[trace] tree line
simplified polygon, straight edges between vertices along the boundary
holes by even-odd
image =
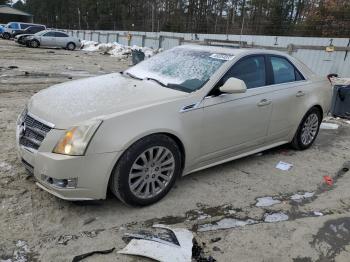
[[[45,24],[50,27],[73,29],[106,30],[155,31],[189,32],[194,33],[240,34],[277,35],[350,37],[350,0],[344,0],[59,0],[27,0],[23,2],[19,1],[13,6],[34,15],[35,22]]]

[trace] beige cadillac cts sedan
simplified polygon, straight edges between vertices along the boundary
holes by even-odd
[[[200,46],[178,46],[157,55],[123,72],[58,84],[34,95],[18,119],[17,126],[17,141],[20,158],[27,169],[34,174],[39,187],[60,198],[70,200],[105,199],[108,188],[121,200],[127,204],[140,206],[152,204],[166,195],[174,184],[177,177],[287,143],[300,150],[310,147],[317,136],[322,118],[330,109],[331,87],[327,79],[318,77],[299,61],[283,53],[269,51]]]

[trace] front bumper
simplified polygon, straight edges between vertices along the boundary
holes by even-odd
[[[107,191],[109,179],[111,173],[117,160],[122,152],[115,152],[95,154],[91,153],[84,156],[70,156],[51,153],[53,146],[60,135],[62,131],[52,129],[47,136],[38,150],[32,150],[19,145],[17,134],[17,144],[19,157],[27,170],[33,173],[39,187],[56,196],[62,199],[75,201],[80,200],[105,199]],[[67,187],[59,187],[51,183],[46,178],[49,177],[58,180],[76,179],[77,182],[75,188]]]

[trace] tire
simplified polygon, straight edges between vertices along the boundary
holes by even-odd
[[[181,154],[180,149],[174,140],[165,135],[159,134],[148,136],[136,142],[126,150],[117,163],[112,173],[109,185],[112,192],[119,199],[126,204],[134,206],[144,206],[152,204],[163,198],[170,190],[174,184],[177,177],[181,175],[182,170],[181,165]],[[153,156],[151,158],[151,150]],[[162,172],[161,168],[165,169]]]
[[[313,107],[307,112],[303,118],[293,139],[291,143],[291,146],[295,149],[300,150],[304,150],[309,148],[314,142],[319,132],[320,125],[322,121],[322,113],[319,108]]]
[[[12,36],[8,33],[3,33],[3,38],[7,40],[9,40],[11,37]]]
[[[75,50],[76,46],[73,42],[71,42],[67,44],[66,49],[70,51],[71,51]]]
[[[39,41],[35,39],[33,40],[31,40],[30,43],[30,47],[34,48],[38,48],[40,45]]]

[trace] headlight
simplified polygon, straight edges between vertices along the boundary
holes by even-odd
[[[68,155],[75,156],[79,156],[84,155],[88,145],[96,131],[102,122],[103,121],[97,121],[88,124],[79,126],[75,126],[67,130],[56,145],[53,151],[53,153]]]

